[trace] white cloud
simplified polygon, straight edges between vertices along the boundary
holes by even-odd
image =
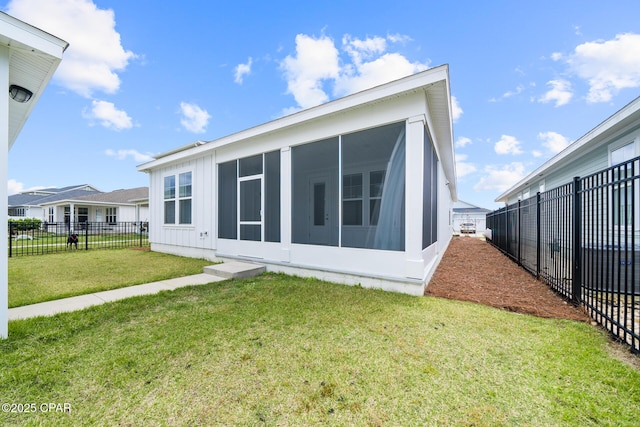
[[[487,174],[481,178],[478,183],[474,186],[474,190],[496,190],[503,193],[519,181],[525,176],[525,168],[523,164],[519,162],[515,162],[510,164],[504,165],[501,168],[493,166],[487,166],[484,171]]]
[[[508,135],[502,135],[500,140],[495,144],[494,149],[496,153],[501,155],[508,154],[514,154],[512,155],[522,154],[523,152],[520,147],[521,143],[515,137]]]
[[[513,90],[510,90],[504,93],[498,98],[494,97],[490,98],[488,101],[492,103],[498,102],[522,94],[526,90],[527,86],[534,87],[536,83],[531,82],[526,85],[522,84],[517,85]],[[517,73],[524,75],[524,71],[523,73],[518,67],[516,70]]]
[[[574,73],[587,81],[590,87],[587,99],[588,103],[607,102],[622,89],[640,87],[640,34],[625,33],[616,35],[613,40],[588,42],[577,46],[572,54],[564,58]]]
[[[356,38],[352,38],[352,35],[347,34],[343,37],[342,42],[344,51],[349,55],[355,64],[361,64],[365,60],[374,58],[386,51],[386,44],[387,40],[385,38],[377,36],[363,40]]]
[[[24,187],[24,183],[16,181],[15,179],[9,179],[7,182],[8,195],[11,195],[26,192],[38,190],[42,189],[49,187],[42,186],[36,186],[25,189]],[[50,188],[54,186],[49,186]]]
[[[387,52],[389,43],[406,42],[411,39],[401,35],[389,35],[385,38],[378,36],[359,39],[347,34],[343,37],[341,46],[343,57],[332,39],[324,35],[318,38],[299,33],[296,37],[296,52],[294,56],[289,55],[282,61],[281,66],[287,81],[287,93],[292,94],[299,108],[307,108],[327,102],[330,98],[329,93],[333,96],[342,96],[354,93],[410,75],[428,68],[427,64],[412,62],[399,53]],[[333,84],[332,91],[325,87]],[[292,108],[285,111],[291,112]]]
[[[253,61],[251,57],[249,57],[247,63],[245,64],[238,64],[235,69],[235,73],[234,80],[235,83],[242,84],[245,75],[249,75],[251,72],[252,63]]]
[[[153,160],[153,156],[149,153],[141,153],[134,149],[122,149],[118,150],[108,149],[104,151],[107,156],[114,157],[119,160],[124,160],[128,158],[128,157],[132,157],[136,162],[145,162]]]
[[[281,65],[288,83],[287,93],[292,94],[298,105],[303,108],[307,108],[324,103],[329,99],[323,88],[322,81],[328,79],[334,79],[338,77],[340,70],[338,58],[339,54],[330,38],[322,36],[318,39],[300,33],[296,37],[296,57],[287,56]]]
[[[100,100],[92,100],[92,107],[90,112],[84,112],[83,115],[87,119],[99,121],[102,126],[106,128],[118,131],[132,128],[133,124],[132,120],[125,111],[117,109],[113,103]]]
[[[184,102],[181,102],[180,107],[180,112],[182,116],[180,121],[183,127],[187,130],[194,133],[204,133],[211,117],[207,111],[199,107],[198,105]]]
[[[568,146],[570,142],[567,138],[560,134],[555,132],[550,131],[548,132],[540,132],[537,137],[542,141],[542,145],[548,149],[550,153],[554,154],[558,153]]]
[[[340,76],[336,81],[333,93],[336,96],[342,96],[368,89],[427,69],[428,65],[417,62],[413,63],[399,53],[387,53],[368,62],[355,63],[345,66]]]
[[[24,184],[13,179],[8,179],[7,184],[8,195],[11,195],[21,193],[24,189]]]
[[[406,35],[398,34],[388,34],[386,39],[393,43],[398,43],[405,44],[413,40],[412,39],[412,38]]]
[[[85,97],[91,97],[93,92],[100,91],[107,93],[114,93],[119,89],[120,79],[117,72],[125,69],[131,59],[137,57],[134,53],[123,48],[119,34],[115,29],[115,15],[112,9],[100,9],[90,0],[12,0],[7,6],[7,13],[59,37],[70,44],[53,78],[63,86]]]
[[[502,96],[502,98],[509,98],[513,96],[517,95],[523,92],[524,88],[524,86],[522,85],[518,85],[514,90],[505,92]]]
[[[475,172],[478,170],[472,163],[466,162],[468,156],[463,154],[456,154],[456,174],[458,178],[460,178]]]
[[[456,97],[455,96],[451,96],[451,103],[452,117],[452,121],[455,123],[460,118],[463,113],[463,111],[458,102]]]
[[[472,143],[472,141],[470,138],[464,137],[460,137],[456,139],[455,144],[454,144],[456,148],[463,148],[468,145]]]
[[[571,84],[569,81],[562,79],[547,81],[547,85],[552,87],[549,91],[539,98],[539,102],[545,103],[550,102],[555,102],[555,107],[561,106],[566,104],[570,101],[573,96],[573,93],[571,89]]]

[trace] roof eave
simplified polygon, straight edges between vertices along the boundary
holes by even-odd
[[[8,147],[9,151],[62,59],[62,55],[69,45],[67,42],[5,13],[0,11],[0,44],[9,49],[9,84],[17,84],[25,87],[25,81],[29,83],[27,87],[33,94],[28,103],[9,102],[9,114]],[[24,64],[33,60],[39,66],[27,66],[25,73]],[[5,99],[9,99],[7,94]]]
[[[572,143],[562,151],[544,163],[495,199],[499,203],[506,203],[510,197],[525,189],[533,182],[540,179],[547,174],[550,169],[572,162],[573,158],[586,153],[590,149],[596,148],[598,144],[625,127],[635,120],[640,119],[640,97],[638,97],[622,108],[580,138]]]
[[[428,86],[441,81],[446,81],[447,95],[449,92],[448,65],[441,65],[413,75],[406,77],[334,100],[327,103],[306,109],[242,131],[205,143],[199,142],[190,144],[157,156],[154,160],[138,165],[137,169],[141,172],[147,172],[155,168],[184,158],[198,155],[238,141],[264,135],[337,113],[343,113],[354,108],[358,108],[369,103],[379,102],[387,98],[395,97],[418,90],[424,90]],[[451,124],[449,119],[448,131],[451,135]],[[450,104],[447,113],[450,119]],[[455,178],[455,166],[452,174]]]

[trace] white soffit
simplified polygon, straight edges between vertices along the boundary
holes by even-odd
[[[7,47],[9,51],[9,85],[14,84],[21,86],[33,92],[32,98],[27,103],[18,103],[7,97],[9,104],[9,119],[8,140],[10,149],[52,76],[61,61],[63,53],[68,46],[67,42],[4,13],[0,12],[0,45]],[[7,92],[9,88],[1,89]]]

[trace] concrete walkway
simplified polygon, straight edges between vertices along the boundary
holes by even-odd
[[[199,285],[226,280],[230,278],[243,278],[256,276],[263,273],[266,269],[261,265],[239,262],[231,262],[203,268],[205,273],[172,279],[83,295],[40,303],[8,309],[8,320],[23,319],[40,316],[50,316],[54,314],[79,310],[92,306],[136,296],[154,294],[164,290],[174,290],[181,287]]]

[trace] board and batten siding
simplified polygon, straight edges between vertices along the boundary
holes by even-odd
[[[149,203],[154,208],[150,210],[150,239],[151,245],[162,245],[164,251],[171,253],[184,255],[184,247],[194,248],[189,255],[210,259],[214,259],[216,229],[215,224],[215,199],[217,180],[215,174],[215,154],[211,153],[204,156],[195,158],[153,171],[150,175],[150,184]],[[170,175],[176,175],[184,172],[192,172],[192,223],[188,225],[173,224],[169,225],[164,225],[164,177]],[[171,247],[175,247],[172,251]]]

